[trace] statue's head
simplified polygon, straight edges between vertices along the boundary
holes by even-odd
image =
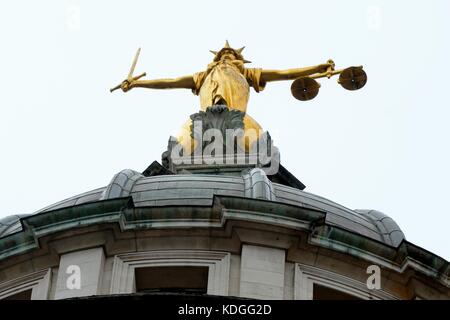
[[[240,60],[244,63],[250,63],[250,61],[244,59],[242,52],[243,51],[245,47],[238,49],[231,48],[228,42],[229,41],[226,41],[224,46],[219,52],[210,50],[210,52],[214,54],[215,55],[214,59],[214,63],[215,62],[227,60]]]
[[[227,49],[225,50],[221,50],[222,52],[217,56],[217,60],[221,61],[228,60],[241,60],[243,59],[239,59],[239,57],[234,50]],[[214,60],[216,60],[215,58]]]

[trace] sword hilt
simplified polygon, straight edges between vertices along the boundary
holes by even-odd
[[[145,76],[146,76],[146,72],[143,73],[137,76],[131,78],[132,81],[135,81]],[[120,89],[123,82],[118,85],[110,89],[110,92],[112,92],[118,89]],[[127,79],[128,80],[123,80],[126,81],[131,81]]]

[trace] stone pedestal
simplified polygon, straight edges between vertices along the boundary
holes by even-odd
[[[162,166],[174,174],[185,173],[194,173],[241,174],[244,169],[261,168],[268,174],[274,174],[278,171],[279,163],[279,153],[268,132],[264,132],[252,143],[245,147],[244,119],[245,113],[237,110],[231,110],[225,105],[215,105],[192,115],[191,138],[196,141],[195,149],[186,152],[175,137],[170,137],[167,150],[162,155]]]

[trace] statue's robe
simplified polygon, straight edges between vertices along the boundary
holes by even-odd
[[[241,60],[237,61],[220,61],[209,64],[206,71],[195,73],[193,76],[195,86],[192,93],[199,96],[201,109],[203,112],[208,107],[219,104],[226,104],[229,109],[234,109],[246,113],[250,92],[250,86],[257,92],[264,90],[265,84],[261,79],[261,75],[262,69],[256,68],[244,68]],[[262,127],[252,118],[247,113],[244,117],[244,133],[254,129],[256,134],[246,134],[250,138],[245,141],[245,147],[248,151],[250,146],[262,133]],[[184,125],[178,138],[179,142],[186,147],[190,146],[194,147],[190,134],[191,120],[189,120]]]

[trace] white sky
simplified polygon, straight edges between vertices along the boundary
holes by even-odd
[[[353,209],[377,209],[393,217],[403,230],[408,240],[450,260],[448,188],[450,179],[449,124],[450,110],[448,101],[450,1],[225,1],[221,2],[201,1],[31,1],[5,1],[0,6],[1,49],[0,54],[0,167],[2,172],[0,217],[21,213],[31,213],[42,207],[63,199],[107,184],[115,173],[126,168],[142,171],[165,150],[168,138],[198,109],[198,98],[189,91],[156,91],[137,89],[126,94],[108,91],[126,76],[136,49],[143,47],[135,73],[146,71],[149,78],[175,77],[203,70],[213,57],[208,51],[220,49],[227,38],[234,47],[246,46],[244,56],[253,62],[250,66],[281,69],[319,64],[333,57],[337,68],[363,64],[370,80],[364,89],[354,92],[345,91],[334,80],[324,80],[319,95],[309,103],[296,100],[290,94],[290,82],[270,83],[261,94],[252,91],[248,111],[275,139],[281,153],[282,164],[304,183],[307,191],[323,196]]]

